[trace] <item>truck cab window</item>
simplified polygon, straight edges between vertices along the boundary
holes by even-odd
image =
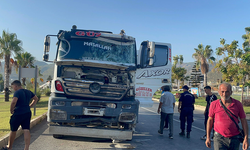
[[[155,53],[153,58],[154,60],[154,62],[152,66],[149,65],[149,51],[146,44],[145,44],[143,45],[142,46],[142,60],[141,58],[142,63],[142,67],[144,68],[148,68],[162,66],[167,65],[168,61],[168,48],[167,46],[157,45],[155,47]]]
[[[146,44],[143,44],[142,47],[142,67],[144,68],[148,67],[149,60],[148,59],[148,49]]]
[[[168,48],[169,47],[165,46],[156,45],[155,49],[154,62],[153,66],[155,67],[158,66],[163,66],[167,64],[168,62]]]

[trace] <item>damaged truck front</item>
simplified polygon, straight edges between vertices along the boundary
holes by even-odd
[[[138,120],[139,100],[135,98],[136,90],[136,70],[138,66],[137,61],[136,43],[134,38],[126,35],[123,30],[118,34],[114,34],[110,32],[91,30],[78,30],[74,25],[71,31],[66,31],[60,30],[57,35],[46,35],[45,42],[43,60],[48,62],[50,45],[50,36],[55,36],[58,38],[57,45],[56,57],[54,61],[54,76],[51,85],[51,95],[49,99],[47,120],[50,124],[49,131],[56,138],[60,138],[66,135],[93,137],[127,140],[131,140],[134,129]],[[146,42],[147,47],[150,45]],[[151,98],[152,96],[152,88],[151,90]]]

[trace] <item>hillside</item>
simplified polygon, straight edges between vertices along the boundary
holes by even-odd
[[[54,65],[52,64],[46,63],[41,61],[37,61],[33,64],[38,66],[38,69],[40,69],[40,73],[43,75],[38,77],[41,78],[45,81],[46,81],[49,76],[49,74],[52,78],[53,76]],[[16,72],[15,68],[12,68],[12,72],[10,76],[10,82],[14,80],[17,80],[18,78],[18,72]],[[1,62],[0,72],[3,76],[4,78],[4,62]]]
[[[217,79],[221,79],[220,80],[222,79],[222,75],[219,71],[219,73],[216,71],[212,71],[214,67],[214,65],[209,65],[209,71],[207,76],[208,84],[209,82],[214,83],[218,82],[217,81]],[[192,69],[194,65],[194,62],[187,62],[189,63],[184,63],[180,65],[177,65],[177,67],[182,67],[186,69],[187,69],[187,74],[185,75],[189,76],[191,75]]]

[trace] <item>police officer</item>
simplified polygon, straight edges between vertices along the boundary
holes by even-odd
[[[180,120],[181,132],[178,134],[181,136],[185,136],[185,123],[187,119],[187,133],[186,137],[189,138],[190,138],[190,134],[192,126],[193,118],[193,112],[194,108],[195,98],[192,94],[188,92],[189,87],[186,85],[183,86],[183,91],[184,91],[181,95],[179,99],[178,112],[179,110],[180,116]]]

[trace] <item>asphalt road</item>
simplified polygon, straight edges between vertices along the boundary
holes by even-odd
[[[168,135],[168,130],[164,130],[163,135],[159,135],[158,132],[160,120],[160,115],[156,113],[158,106],[158,102],[155,101],[152,108],[140,108],[139,118],[139,122],[136,128],[136,132],[133,137],[132,141],[123,141],[114,143],[109,139],[103,139],[82,137],[78,137],[68,136],[63,139],[55,139],[49,134],[48,129],[48,124],[45,120],[31,130],[31,141],[30,150],[92,150],[121,150],[126,149],[149,150],[159,149],[182,150],[209,150],[205,145],[205,141],[199,139],[205,133],[204,129],[203,120],[204,118],[202,110],[194,110],[194,121],[191,134],[191,138],[189,139],[179,136],[180,128],[179,118],[179,114],[175,107],[174,122],[174,138],[169,140]],[[18,137],[14,144],[13,150],[23,150],[24,148],[23,136]]]

